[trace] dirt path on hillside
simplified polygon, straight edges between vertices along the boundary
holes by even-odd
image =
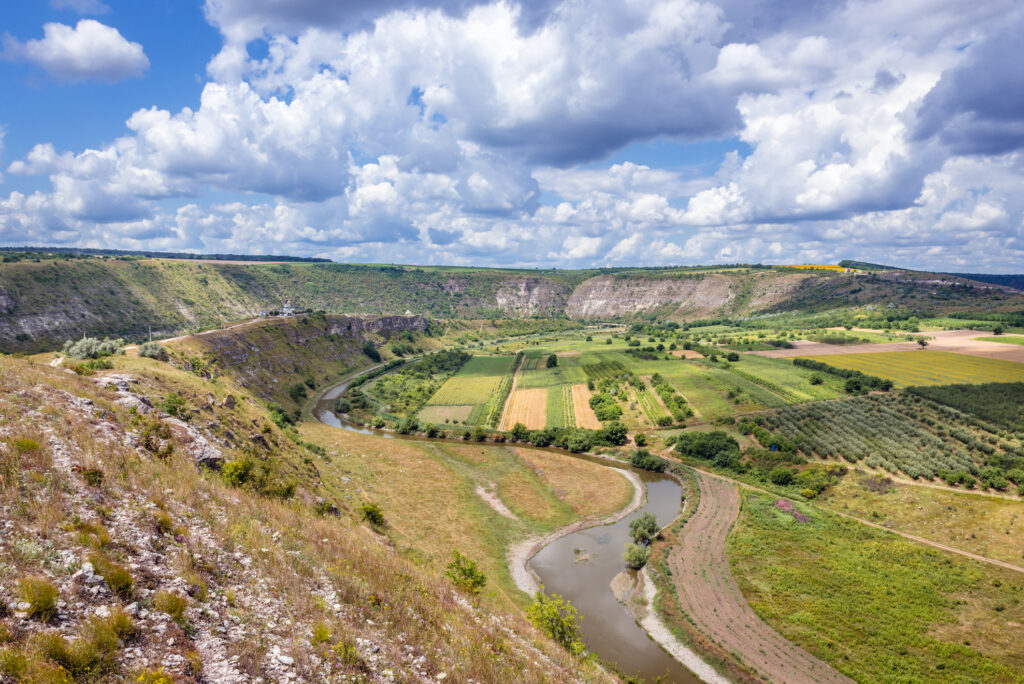
[[[995,359],[1019,362],[1024,362],[1024,345],[1016,345],[997,342],[998,337],[987,331],[965,330],[927,332],[922,335],[933,338],[928,341],[927,350],[937,350]],[[772,358],[787,358],[801,356],[813,356],[839,354],[875,353],[921,349],[916,342],[894,342],[870,344],[831,345],[803,340],[795,341],[793,349],[777,349],[765,351],[745,352],[750,354]]]
[[[496,485],[492,481],[485,484],[477,484],[475,491],[477,495],[495,511],[501,515],[512,520],[518,521],[518,517],[509,509],[499,497],[496,492]]]
[[[668,558],[681,607],[694,622],[697,629],[714,639],[727,650],[738,655],[743,662],[772,682],[801,683],[848,683],[853,681],[791,642],[770,627],[757,615],[743,596],[729,569],[725,550],[726,538],[739,512],[738,488],[729,481],[694,470],[700,490],[700,504],[682,531],[682,543],[671,550]]]

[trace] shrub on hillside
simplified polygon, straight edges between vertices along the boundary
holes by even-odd
[[[580,620],[577,610],[568,602],[558,595],[548,596],[542,592],[538,592],[535,596],[534,601],[527,609],[527,616],[539,629],[573,655],[581,655],[585,649],[580,629]]]
[[[84,337],[78,341],[67,340],[63,346],[63,351],[66,355],[76,359],[95,359],[105,356],[123,353],[124,340],[120,338],[115,339],[105,338],[101,340],[96,338]]]
[[[469,593],[476,594],[482,591],[487,581],[486,576],[479,568],[476,562],[468,558],[455,549],[452,559],[446,567],[445,574],[457,587]]]
[[[150,341],[143,344],[139,347],[139,356],[154,359],[161,361],[166,361],[169,357],[167,350],[161,345],[159,343]]]

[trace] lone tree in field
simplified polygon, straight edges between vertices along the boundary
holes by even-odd
[[[546,364],[547,368],[553,368],[557,366],[557,356],[554,354],[552,354],[547,357]]]
[[[919,338],[918,337],[917,342],[920,346],[922,349],[928,346],[928,341],[923,338]]]

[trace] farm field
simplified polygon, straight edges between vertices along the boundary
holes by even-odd
[[[514,356],[489,356],[477,355],[469,359],[455,375],[444,382],[434,395],[427,402],[421,411],[427,411],[427,415],[433,415],[438,412],[432,407],[459,407],[459,416],[466,406],[473,406],[465,422],[472,425],[478,424],[488,418],[492,405],[498,395],[498,390],[506,376],[510,375],[515,360]]]
[[[517,423],[522,423],[529,429],[533,430],[545,428],[547,423],[548,389],[544,388],[534,388],[530,389],[516,389],[509,398],[509,404],[505,414],[504,423],[501,428],[508,431]]]
[[[890,473],[928,480],[938,477],[950,483],[969,488],[979,486],[1014,492],[1024,481],[1024,460],[1018,455],[1024,453],[1024,441],[1020,436],[982,422],[955,409],[921,399],[910,393],[896,391],[884,395],[855,397],[845,400],[788,407],[763,417],[764,425],[806,456],[856,463]]]
[[[440,424],[451,423],[468,423],[474,409],[474,405],[449,406],[435,405],[428,405],[419,411],[418,415],[421,420],[430,423]]]
[[[972,340],[979,341],[998,343],[1020,345],[1024,345],[1024,336],[1000,335],[1001,336],[981,337],[971,338]]]
[[[808,518],[802,522],[776,506],[777,496],[743,491],[741,512],[727,541],[729,565],[750,605],[768,624],[789,639],[857,681],[1019,681],[1024,659],[1017,636],[1006,624],[1024,622],[1024,590],[1019,573],[950,555],[801,503],[793,508]]]
[[[927,385],[939,385],[946,384],[1024,381],[1024,364],[1015,362],[941,351],[916,350],[910,351],[845,354],[805,357],[837,367],[855,370],[891,380],[898,386]]]
[[[589,405],[589,401],[591,394],[586,384],[576,384],[571,387],[572,397],[572,403],[574,411],[574,422],[577,427],[592,429],[598,429],[602,426],[600,422],[596,417],[593,410]]]

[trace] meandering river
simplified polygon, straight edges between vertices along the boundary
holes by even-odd
[[[641,508],[615,523],[581,530],[555,540],[544,547],[531,559],[530,566],[542,580],[548,593],[560,594],[574,605],[582,617],[583,638],[588,648],[606,661],[614,663],[626,674],[637,675],[652,683],[660,676],[660,681],[690,684],[701,681],[661,648],[636,622],[631,612],[616,599],[611,590],[611,582],[625,567],[622,559],[625,543],[630,541],[629,522],[646,512],[654,513],[659,525],[665,526],[679,515],[681,503],[681,486],[669,476],[634,469],[646,487],[646,502]],[[328,389],[315,403],[313,414],[320,421],[332,426],[363,433],[395,438],[394,434],[356,426],[338,418],[332,411],[334,400],[346,390],[350,381]],[[418,441],[434,441],[416,437],[409,437]],[[605,461],[599,462],[610,467],[618,467]]]

